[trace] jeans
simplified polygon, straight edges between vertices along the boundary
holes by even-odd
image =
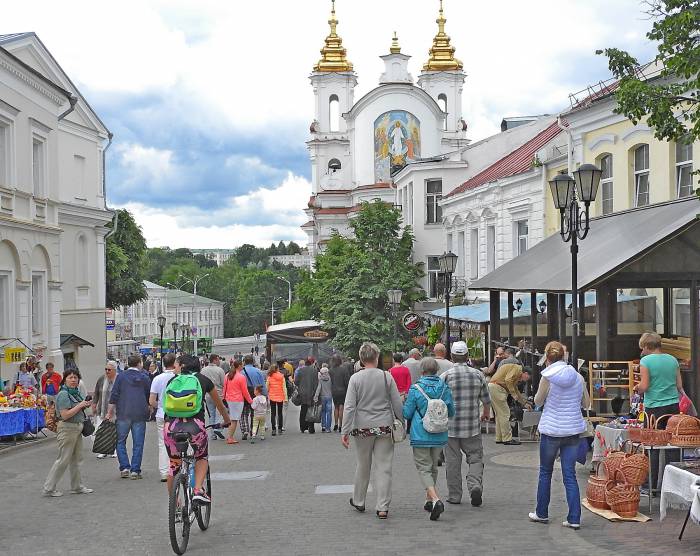
[[[332,416],[333,407],[332,402],[332,397],[324,397],[320,399],[322,404],[321,413],[321,424],[322,430],[329,431],[331,430]]]
[[[120,471],[129,470],[134,473],[141,473],[141,468],[146,428],[146,421],[121,420],[117,420],[116,424],[117,430],[117,453]],[[132,436],[132,459],[130,464],[126,446],[126,440],[130,432]]]
[[[284,422],[283,413],[283,406],[284,402],[280,402],[270,401],[271,411],[271,422],[272,430],[275,431],[279,429],[281,431],[283,427]]]
[[[251,433],[252,427],[252,422],[253,414],[251,406],[246,402],[244,402],[244,406],[241,415],[240,421],[240,425],[241,433],[247,435]]]
[[[540,447],[540,465],[536,513],[539,518],[547,519],[551,492],[551,482],[554,464],[557,455],[559,452],[563,479],[569,511],[567,517],[567,521],[572,524],[580,524],[581,517],[580,494],[575,470],[578,447],[580,439],[578,435],[563,437],[554,437],[541,434]]]
[[[218,413],[216,405],[212,399],[208,396],[206,397],[207,419],[207,425],[217,424],[221,422],[221,417]],[[216,438],[215,434],[214,429],[208,429],[208,437],[210,441]]]

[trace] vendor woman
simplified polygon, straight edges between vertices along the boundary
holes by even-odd
[[[14,375],[12,383],[11,391],[13,393],[18,383],[24,390],[33,392],[37,385],[37,381],[33,373],[30,372],[26,362],[21,362],[18,372]]]
[[[655,333],[644,333],[639,340],[639,346],[641,350],[640,371],[641,379],[636,391],[644,394],[644,408],[649,418],[654,415],[657,419],[663,415],[679,413],[679,392],[683,388],[679,365],[677,359],[671,355],[661,353],[661,337]],[[652,484],[656,487],[658,475],[658,451],[652,451],[651,458]],[[666,461],[671,462],[680,460],[680,450],[669,450],[666,454]],[[659,422],[658,429],[665,429],[667,420]]]

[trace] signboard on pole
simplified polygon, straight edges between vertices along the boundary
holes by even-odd
[[[25,356],[26,350],[24,347],[12,348],[7,348],[7,346],[4,350],[4,363],[19,363],[23,361]]]
[[[421,316],[414,312],[408,312],[403,316],[402,320],[402,324],[405,330],[409,332],[415,332],[419,330],[422,326],[422,320]]]

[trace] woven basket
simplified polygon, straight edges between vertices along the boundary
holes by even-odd
[[[613,477],[616,471],[619,470],[623,462],[628,456],[624,451],[614,451],[609,453],[602,463],[605,469],[606,475],[608,477]]]
[[[672,416],[670,415],[665,415],[657,419],[656,417],[652,415],[647,422],[645,420],[646,427],[639,429],[629,429],[638,431],[640,433],[633,435],[638,438],[633,438],[631,433],[629,437],[630,440],[649,446],[663,446],[668,444],[671,439],[671,432],[666,430],[659,429],[659,422],[663,419]]]
[[[671,438],[670,443],[677,446],[700,446],[700,419],[686,415],[675,415],[676,419],[670,419],[669,422],[674,421],[675,426],[671,428]]]
[[[647,478],[650,464],[649,459],[644,453],[640,446],[634,446],[630,441],[626,441],[623,446],[623,450],[629,444],[631,447],[631,453],[627,454],[626,458],[622,460],[619,469],[624,476],[627,483],[635,486],[639,486],[643,484]]]
[[[591,475],[588,480],[586,491],[586,497],[590,505],[599,509],[609,510],[611,508],[606,501],[605,490],[608,480],[607,476],[601,477],[601,469],[604,470],[604,466],[599,464],[596,471],[595,475]]]
[[[622,472],[618,470],[615,475],[614,480],[608,481],[605,491],[606,501],[609,505],[611,509],[621,517],[631,518],[636,516],[638,512],[640,500],[640,492],[638,486],[630,485],[626,480]],[[617,478],[621,478],[621,482],[617,482]]]

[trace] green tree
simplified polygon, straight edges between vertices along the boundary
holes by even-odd
[[[117,211],[117,224],[116,229],[106,240],[106,303],[109,308],[116,308],[130,305],[146,297],[146,290],[143,284],[145,275],[147,247],[140,228],[127,210],[121,209]],[[113,228],[113,223],[108,223],[107,228]]]
[[[282,314],[282,322],[285,323],[304,320],[309,320],[311,316],[307,308],[303,303],[299,301],[295,301],[289,308],[284,310]]]
[[[694,142],[700,138],[700,2],[696,0],[652,0],[647,3],[647,13],[653,21],[651,30],[647,34],[648,39],[657,43],[657,55],[655,60],[663,65],[659,78],[646,79],[639,70],[640,65],[637,59],[627,52],[616,48],[608,48],[596,51],[608,58],[610,70],[620,82],[614,96],[618,104],[616,112],[624,115],[636,124],[645,117],[647,122],[654,130],[655,137],[661,140]]]
[[[324,321],[327,328],[336,334],[333,343],[346,354],[355,354],[362,342],[370,340],[387,349],[393,346],[394,322],[386,293],[388,289],[401,289],[403,293],[400,309],[406,309],[426,297],[417,282],[424,275],[421,265],[412,263],[413,234],[409,227],[401,229],[401,217],[397,210],[381,202],[364,203],[358,215],[350,224],[355,238],[346,238],[336,234],[330,239],[325,252],[317,257],[315,273],[302,282],[297,289],[300,301],[309,315]]]

